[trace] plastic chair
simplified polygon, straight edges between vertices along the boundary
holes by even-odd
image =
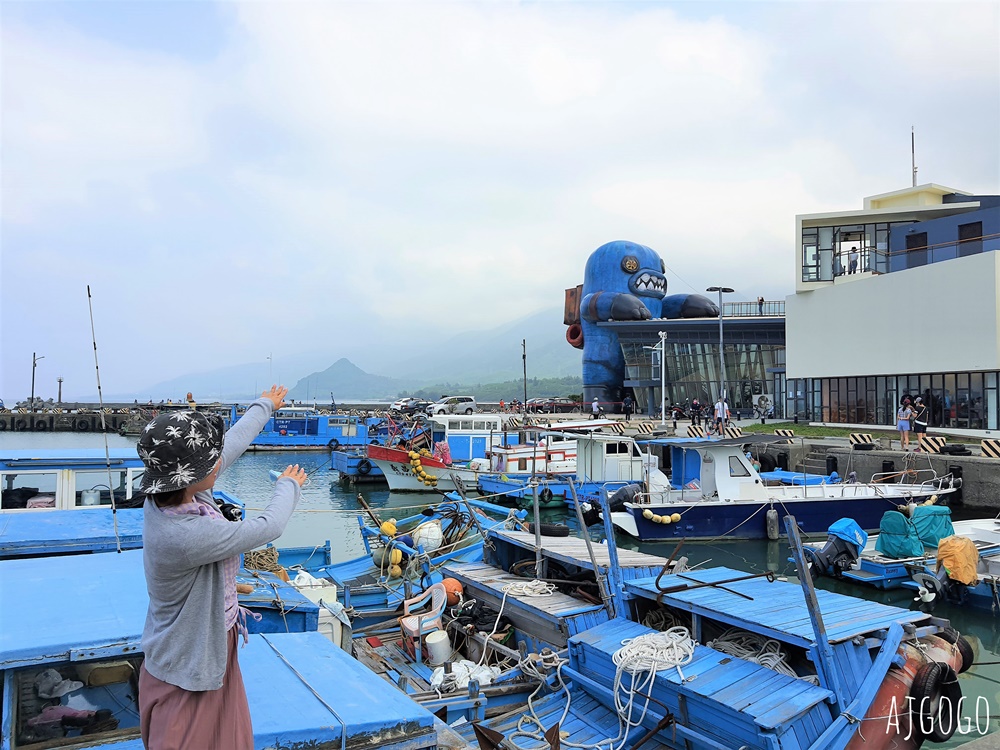
[[[418,596],[403,601],[403,616],[398,619],[406,650],[418,665],[422,660],[422,639],[428,633],[444,629],[441,619],[447,604],[448,592],[445,586],[441,583],[435,583],[426,589]],[[411,613],[411,609],[424,605],[430,599],[430,608],[423,612]]]

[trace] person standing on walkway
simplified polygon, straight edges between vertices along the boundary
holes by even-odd
[[[910,421],[914,413],[907,397],[897,411],[897,429],[900,434],[901,447],[903,451],[909,450],[910,425]]]
[[[724,426],[728,423],[730,416],[728,406],[722,396],[720,396],[714,407],[714,420],[717,433],[721,435],[723,432]]]
[[[854,248],[849,251],[849,274],[853,274],[857,273],[859,256],[857,249]]]
[[[622,407],[624,417],[624,421],[628,422],[630,421],[630,417],[634,410],[634,401],[631,395],[626,395],[623,400]]]
[[[921,397],[917,397],[912,408],[913,413],[912,420],[912,431],[917,442],[916,451],[921,451],[920,442],[920,437],[927,432],[929,410]]]

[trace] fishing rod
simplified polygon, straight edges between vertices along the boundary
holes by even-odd
[[[106,426],[106,417],[104,407],[98,360],[98,354],[94,321],[91,290],[88,283],[87,288],[88,305],[92,335],[92,339],[95,363],[95,368],[100,410],[101,422],[106,458],[106,466],[108,477],[108,485],[112,511],[113,527],[116,543],[116,548],[118,553],[122,552],[117,516],[117,508],[115,498],[114,484],[111,471],[110,452]]]

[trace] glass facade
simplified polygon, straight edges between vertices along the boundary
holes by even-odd
[[[749,413],[758,403],[760,395],[768,395],[780,414],[783,396],[775,393],[779,370],[784,371],[784,324],[765,328],[759,326],[724,323],[724,381],[730,409]],[[712,320],[709,325],[693,326],[688,330],[669,330],[665,342],[665,360],[666,404],[684,404],[696,399],[709,406],[718,396],[720,376],[718,324]],[[659,331],[651,328],[648,332],[619,334],[626,367],[626,386],[633,388],[640,413],[658,414],[660,407],[660,346]]]
[[[929,407],[929,426],[934,427],[986,430],[996,430],[1000,421],[1000,402],[998,398],[998,372],[952,372],[914,375],[856,377],[788,380],[785,396],[785,412],[789,417],[796,416],[804,420],[836,423],[894,425],[896,411],[903,398],[920,396]]]

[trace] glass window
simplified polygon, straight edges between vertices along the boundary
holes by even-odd
[[[473,430],[473,420],[462,420],[460,424],[460,429],[465,430]]]
[[[79,471],[75,472],[74,506],[111,505],[111,499],[108,484],[109,471],[105,470]],[[119,502],[125,499],[127,490],[127,477],[125,471],[112,469],[110,473],[115,493],[115,501]]]
[[[0,485],[2,489],[0,493],[0,505],[4,509],[45,508],[51,508],[55,507],[58,476],[57,472],[10,472],[0,474]]]
[[[743,464],[737,456],[730,456],[729,463],[730,461],[730,477],[736,477],[749,476],[750,474],[748,469]]]
[[[485,420],[477,420],[473,422],[473,429],[478,430],[484,430],[488,429],[487,424]]]
[[[982,222],[975,222],[973,223],[963,224],[958,226],[958,232],[959,248],[958,253],[960,257],[981,253],[983,249],[983,226]]]

